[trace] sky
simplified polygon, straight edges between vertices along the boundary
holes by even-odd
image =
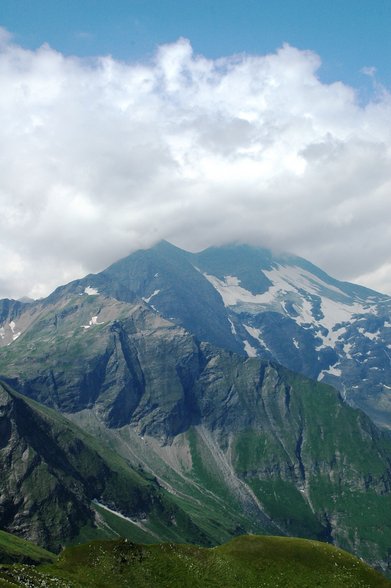
[[[134,250],[165,239],[191,251],[232,242],[244,242],[300,254],[339,279],[354,281],[391,295],[391,34],[391,3],[387,0],[290,0],[267,2],[260,0],[111,0],[0,0],[0,209],[2,216],[0,239],[0,297],[45,296],[58,285],[103,268]]]

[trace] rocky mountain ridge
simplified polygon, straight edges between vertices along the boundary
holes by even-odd
[[[349,403],[362,409],[380,426],[388,428],[391,422],[391,301],[390,297],[356,285],[338,281],[302,258],[285,254],[277,255],[268,250],[246,246],[231,246],[209,249],[197,254],[186,252],[163,241],[151,249],[137,251],[98,274],[88,276],[57,289],[44,303],[51,303],[69,293],[97,292],[123,302],[144,301],[151,310],[192,333],[200,340],[248,356],[274,360],[290,369],[332,385],[338,389]],[[14,319],[15,311],[3,319],[3,344],[9,344],[26,327]]]
[[[102,272],[57,288],[47,299],[29,303],[4,300],[0,304],[0,377],[20,393],[61,412],[92,435],[99,447],[108,446],[122,456],[121,477],[148,481],[146,495],[155,505],[153,479],[162,493],[159,516],[150,504],[151,527],[137,528],[143,539],[174,536],[203,543],[219,543],[237,534],[248,532],[296,535],[330,541],[353,552],[385,570],[389,567],[388,550],[391,539],[391,467],[391,441],[360,411],[349,407],[341,396],[358,405],[361,395],[365,409],[387,425],[387,367],[379,363],[389,348],[389,298],[356,286],[338,282],[299,258],[273,256],[265,250],[237,247],[191,254],[163,242],[149,251],[139,251]],[[87,524],[92,511],[108,517],[123,517],[140,522],[141,512],[126,506],[127,492],[115,498],[111,488],[110,499],[82,482],[79,491],[87,496],[76,519]],[[300,371],[323,380],[317,383],[275,364],[274,357]],[[67,535],[65,514],[72,501],[59,510],[58,536]],[[3,511],[13,520],[24,510],[21,502],[13,517],[8,502]],[[327,378],[338,381],[341,394],[323,383]],[[22,443],[14,444],[13,454],[21,460],[18,448]],[[343,356],[351,367],[343,372]],[[353,355],[364,342],[367,347]]]
[[[221,542],[233,535],[248,532],[297,535],[331,541],[361,556],[385,570],[388,565],[388,548],[391,538],[391,469],[390,465],[391,443],[387,435],[380,432],[362,412],[349,408],[336,391],[322,383],[313,382],[270,361],[253,358],[203,342],[152,308],[150,300],[121,301],[99,291],[89,276],[85,282],[73,283],[58,290],[47,300],[28,305],[13,322],[26,325],[21,335],[10,344],[3,347],[0,354],[0,374],[19,391],[60,411],[122,457],[129,465],[157,480],[174,502],[192,521],[187,534],[197,541]]]
[[[168,539],[194,540],[197,535],[200,542],[209,542],[207,538],[156,483],[151,477],[144,476],[114,454],[98,444],[90,437],[63,417],[20,395],[0,382],[0,465],[2,473],[0,484],[0,528],[55,551],[84,533],[88,537],[116,537],[115,533],[106,522],[98,505],[107,504],[118,511],[124,513],[136,528],[142,518],[146,537],[154,534],[154,526],[158,519],[161,534]],[[172,521],[175,517],[175,527]]]

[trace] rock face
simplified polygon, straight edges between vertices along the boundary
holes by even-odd
[[[90,527],[92,536],[97,528],[97,514],[94,509],[93,499],[104,503],[134,519],[158,518],[162,528],[172,526],[171,517],[176,516],[176,528],[172,538],[181,533],[185,541],[197,536],[201,542],[207,540],[157,484],[147,480],[130,468],[125,462],[103,449],[74,425],[59,415],[47,410],[15,393],[6,385],[0,384],[0,466],[2,474],[0,481],[0,527],[55,551],[78,535],[83,527]]]
[[[70,470],[72,466],[50,437],[50,432],[42,419],[21,398],[13,396],[5,387],[0,386],[1,434],[1,503],[0,507],[1,527],[42,544],[52,547],[59,547],[60,536],[50,538],[51,519],[54,515],[58,520],[59,527],[63,530],[65,539],[72,536],[72,532],[79,524],[84,525],[92,515],[87,506],[88,502],[79,498],[86,492],[75,471],[73,483],[77,486],[71,490],[64,467]]]
[[[275,361],[294,371],[332,385],[338,389],[349,403],[362,409],[379,425],[386,428],[391,427],[391,298],[359,286],[335,280],[304,259],[289,255],[276,255],[265,249],[242,246],[231,246],[208,249],[198,254],[191,254],[163,241],[151,249],[138,251],[101,272],[59,288],[45,301],[32,304],[14,303],[18,306],[12,309],[9,301],[5,301],[8,311],[0,322],[0,344],[7,345],[27,331],[31,320],[43,305],[55,304],[69,293],[94,296],[94,291],[129,304],[143,300],[151,310],[193,334],[197,339],[246,356],[255,356]]]
[[[0,357],[0,373],[22,393],[59,410],[121,454],[127,461],[158,480],[171,494],[172,500],[189,514],[194,523],[188,525],[187,537],[197,541],[219,541],[246,531],[296,535],[329,540],[386,569],[391,535],[391,470],[390,466],[391,442],[362,412],[349,407],[338,393],[327,385],[309,380],[269,361],[244,356],[199,340],[183,328],[164,318],[150,306],[153,300],[125,302],[101,293],[98,285],[85,282],[74,284],[57,291],[47,300],[30,306],[23,318],[27,330],[10,345],[3,348]],[[95,487],[81,485],[90,499],[98,497],[96,483],[105,478],[105,468],[94,473]],[[111,502],[122,512],[132,510],[111,497]],[[76,518],[88,517],[88,509],[82,504]],[[13,451],[22,452],[23,445],[19,442]],[[3,513],[11,512],[8,502]],[[176,525],[179,514],[171,517]]]

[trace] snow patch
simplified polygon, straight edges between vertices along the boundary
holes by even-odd
[[[15,330],[16,325],[14,321],[12,320],[9,324],[9,326],[11,330],[12,334],[13,332],[14,334]]]
[[[328,374],[333,375],[338,377],[341,376],[342,373],[341,369],[338,368],[334,366],[329,366],[331,367],[327,369],[322,371],[319,375],[318,377],[318,381],[319,381],[323,380],[326,374]]]
[[[5,337],[5,331],[4,327],[1,327],[0,330],[0,336],[3,340]]]
[[[148,298],[144,298],[143,296],[142,300],[146,303],[149,303],[152,298],[159,294],[160,290],[158,289],[154,291]]]
[[[265,350],[269,351],[271,354],[271,352],[264,339],[263,336],[262,332],[260,328],[251,327],[250,325],[243,324],[243,326],[252,338],[258,340]]]
[[[297,266],[285,266],[278,263],[272,270],[262,270],[271,283],[267,291],[261,294],[253,294],[240,285],[240,281],[237,277],[228,275],[222,280],[213,275],[203,274],[220,294],[226,307],[248,304],[260,306],[259,311],[271,309],[287,316],[291,316],[287,306],[287,296],[290,300],[291,308],[298,314],[294,319],[298,325],[307,328],[311,325],[317,330],[316,335],[322,339],[323,345],[334,346],[336,342],[347,330],[342,325],[351,321],[353,316],[368,313],[368,305],[364,306],[358,302],[350,303],[349,296],[336,286],[328,284],[313,274]],[[314,301],[303,296],[303,290],[310,295],[316,295],[316,301],[320,301],[320,311],[324,317],[318,319],[314,317]],[[346,302],[333,299],[336,294]],[[327,329],[328,335],[323,335],[322,331]],[[340,329],[335,329],[337,324],[341,324]]]
[[[204,277],[211,283],[221,296],[226,307],[237,305],[239,303],[251,303],[255,304],[264,302],[264,294],[259,294],[255,295],[240,286],[240,281],[237,277],[231,276],[225,276],[223,281],[212,275],[204,273]]]
[[[235,327],[231,319],[229,318],[228,317],[229,324],[230,322],[231,330],[232,334],[235,335],[237,334]]]
[[[92,502],[101,508],[123,519],[128,521],[133,524],[138,526],[143,529],[143,525],[138,521],[132,519],[124,515],[118,511],[116,511],[99,502],[98,500],[94,499]]]
[[[358,332],[367,338],[373,341],[374,340],[380,337],[380,333],[378,330],[376,333],[372,333],[365,331],[365,329],[360,327],[359,329],[358,327]]]
[[[321,332],[317,333],[317,337],[321,338],[323,342],[323,346],[320,346],[320,348],[327,346],[332,347],[334,347],[335,343],[346,333],[346,327],[341,327],[339,328],[334,330],[330,329],[327,335],[323,335]]]
[[[237,277],[228,275],[226,276],[225,277],[225,281],[228,286],[240,286],[240,281]]]
[[[332,366],[327,370],[324,371],[329,374],[337,376],[341,376],[342,372],[341,369],[334,366]]]
[[[243,324],[243,326],[250,335],[251,337],[260,341],[261,343],[262,341],[262,336],[261,331],[259,328],[255,328],[245,324]]]
[[[353,347],[351,343],[345,343],[343,347],[343,351],[347,359],[352,359],[352,356],[350,352],[351,352],[352,348]]]
[[[294,310],[296,311],[299,316],[296,317],[296,322],[301,325],[312,324],[314,323],[314,319],[312,313],[312,303],[304,298],[300,301],[293,305]]]
[[[99,291],[97,289],[90,286],[88,286],[84,289],[84,293],[88,295],[99,295]]]
[[[251,344],[246,340],[243,341],[244,345],[244,349],[248,356],[249,357],[256,357],[257,355],[256,349],[253,346],[252,348]]]
[[[335,293],[346,298],[349,296],[340,289],[327,283],[312,273],[298,266],[287,266],[280,264],[276,264],[272,270],[263,270],[263,272],[268,279],[272,282],[274,288],[278,288],[278,290],[297,291],[301,289],[311,294],[320,295],[325,293],[325,290]]]
[[[242,286],[239,277],[228,275],[221,278],[205,273],[203,275],[221,295],[224,305],[236,313],[244,313],[251,314],[272,311],[289,318],[302,328],[308,330],[318,341],[317,352],[326,348],[337,348],[340,356],[350,360],[355,359],[355,343],[347,334],[349,326],[356,321],[378,311],[376,298],[363,300],[357,297],[351,297],[335,284],[327,283],[327,278],[323,279],[298,266],[274,264],[271,270],[259,270],[270,282],[267,291],[260,294],[254,294]],[[258,353],[250,342],[254,339],[264,345],[261,329],[242,324],[251,338],[243,341],[244,349],[249,357],[254,357]],[[328,375],[339,377],[343,374],[339,364],[322,371],[318,379],[322,379]],[[357,330],[361,335],[372,341],[380,340],[382,332],[371,333],[361,327]],[[292,339],[292,345],[300,351],[300,338]],[[383,323],[385,328],[391,328],[390,318]],[[232,322],[230,321],[232,334],[237,334]],[[391,343],[386,347],[391,350]]]
[[[337,324],[351,321],[353,315],[363,313],[364,309],[362,305],[358,303],[348,304],[344,304],[325,297],[321,297],[321,308],[324,318],[320,320],[323,326],[324,326],[330,330]]]
[[[82,325],[82,328],[87,329],[88,329],[93,326],[100,325],[104,324],[104,322],[98,322],[98,316],[96,315],[97,316],[92,316],[88,324],[89,325]]]
[[[98,316],[93,316],[91,319],[89,324],[92,326],[93,325],[101,325],[105,323],[103,322],[98,322]]]

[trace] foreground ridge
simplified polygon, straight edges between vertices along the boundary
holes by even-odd
[[[330,545],[314,541],[291,538],[252,536],[241,536],[220,547],[207,548],[169,543],[153,545],[140,545],[122,539],[114,541],[98,541],[65,549],[56,563],[35,568],[27,566],[0,567],[0,586],[56,586],[62,588],[104,587],[115,586],[138,588],[166,587],[175,588],[191,587],[198,588],[210,587],[221,588],[279,587],[302,588],[322,587],[345,588],[386,588],[391,586],[391,582],[353,556]]]

